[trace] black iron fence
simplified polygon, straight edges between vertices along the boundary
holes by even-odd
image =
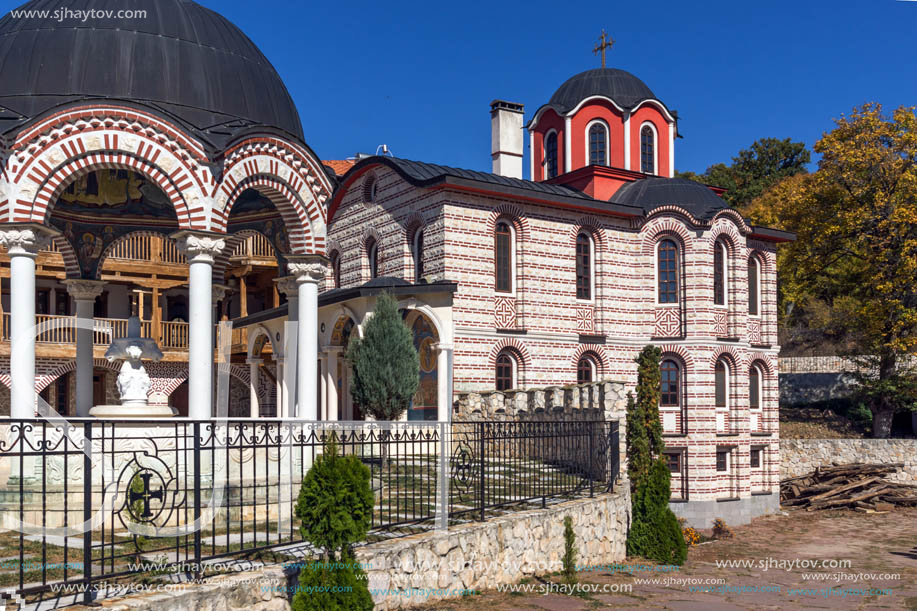
[[[372,535],[375,539],[486,517],[521,506],[537,506],[611,490],[619,471],[619,442],[617,422],[475,422],[319,423],[276,419],[191,421],[186,419],[117,422],[89,419],[68,421],[2,420],[0,426],[0,557],[6,558],[6,571],[0,566],[0,587],[33,598],[50,597],[90,603],[101,584],[164,574],[194,578],[213,571],[221,559],[251,557],[267,551],[297,557],[311,552],[302,541],[294,508],[301,480],[333,435],[340,453],[358,456],[370,469],[376,502],[372,516]]]

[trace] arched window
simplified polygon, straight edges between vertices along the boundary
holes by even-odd
[[[748,315],[755,316],[759,315],[760,309],[760,268],[758,260],[754,257],[749,259],[748,270]]]
[[[593,254],[592,241],[589,235],[581,233],[577,235],[576,244],[576,283],[577,299],[588,300],[592,299],[592,290],[593,274],[592,270],[593,260]]]
[[[749,406],[751,410],[757,410],[761,409],[761,385],[762,377],[760,369],[757,365],[753,365],[749,372]]]
[[[592,356],[584,353],[580,358],[577,364],[577,384],[584,384],[596,381],[597,375],[597,366],[596,362]]]
[[[722,360],[718,360],[715,366],[715,407],[720,408],[728,408],[728,385],[729,369],[727,364]]]
[[[642,127],[640,136],[641,148],[641,172],[649,174],[656,174],[655,145],[655,130],[648,124]]]
[[[604,166],[608,165],[607,152],[607,131],[604,125],[600,122],[596,122],[591,125],[588,132],[589,152],[589,165],[600,165]]]
[[[680,368],[677,362],[671,359],[667,359],[662,361],[660,368],[661,378],[661,391],[660,406],[680,406]]]
[[[509,352],[504,351],[497,356],[495,368],[495,386],[497,391],[505,391],[515,388],[516,376],[516,360]]]
[[[501,221],[496,224],[495,231],[495,291],[500,292],[511,293],[513,290],[513,275],[514,259],[513,230],[509,223],[505,221]]]
[[[340,254],[336,251],[332,252],[330,259],[331,261],[333,288],[341,288],[341,279]]]
[[[553,131],[546,136],[544,144],[545,154],[545,165],[546,179],[550,179],[556,177],[558,172],[557,151],[557,133]]]
[[[658,302],[661,304],[673,304],[678,302],[678,292],[679,288],[678,271],[678,249],[676,243],[670,239],[664,239],[659,243],[658,250],[658,263],[657,267],[658,283]]]
[[[714,244],[714,304],[722,306],[726,305],[727,301],[727,264],[728,258],[725,244],[720,240]]]
[[[424,263],[423,259],[424,251],[424,233],[422,229],[420,229],[415,233],[413,247],[413,258],[415,274],[415,282],[419,282],[424,276]]]
[[[374,279],[378,277],[378,245],[375,239],[371,238],[367,241],[366,247],[370,274],[370,279]]]

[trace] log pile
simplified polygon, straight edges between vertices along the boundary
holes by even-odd
[[[885,476],[895,473],[903,463],[889,464],[850,464],[816,468],[815,472],[781,481],[781,505],[786,508],[813,510],[847,508],[862,512],[889,511],[898,506],[917,506],[917,487],[888,481]]]

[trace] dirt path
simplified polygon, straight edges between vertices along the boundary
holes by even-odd
[[[917,509],[900,509],[886,514],[865,514],[848,511],[794,513],[757,519],[752,524],[733,529],[734,538],[702,544],[690,550],[687,564],[674,572],[637,571],[632,574],[613,570],[580,571],[580,583],[599,588],[599,592],[571,594],[543,593],[560,578],[526,580],[522,585],[531,589],[529,593],[488,592],[425,607],[429,609],[496,611],[535,609],[574,611],[602,608],[668,609],[711,611],[742,609],[774,609],[797,608],[830,609],[917,609]],[[752,566],[717,566],[717,561],[748,561]],[[804,561],[829,561],[824,567],[798,566]],[[715,583],[672,583],[676,580],[719,580]],[[875,589],[890,590],[890,593],[875,593]],[[849,563],[838,568],[834,561]],[[656,583],[637,583],[656,578]],[[619,591],[630,584],[631,592]]]

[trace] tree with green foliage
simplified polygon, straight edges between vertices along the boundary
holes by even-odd
[[[632,502],[632,520],[626,543],[628,555],[645,557],[662,564],[681,564],[686,560],[687,548],[678,520],[668,506],[671,493],[670,473],[664,458],[664,444],[658,406],[660,401],[661,385],[660,365],[661,349],[647,345],[635,359],[638,365],[638,377],[635,400],[633,393],[628,393],[626,443]]]
[[[355,562],[351,545],[366,538],[369,529],[374,502],[374,496],[370,487],[370,470],[354,455],[340,456],[336,441],[333,435],[304,478],[295,508],[295,514],[301,522],[300,530],[303,538],[321,551],[319,562],[304,563],[299,575],[299,587],[294,596],[292,607],[294,611],[370,611],[373,607],[365,573]]]
[[[393,297],[383,293],[378,299],[372,315],[364,326],[362,338],[354,336],[346,352],[346,357],[352,368],[351,393],[354,401],[363,411],[377,420],[386,421],[399,420],[410,405],[419,384],[419,357],[414,345],[412,334],[403,321]]]
[[[814,150],[821,155],[817,172],[780,183],[748,206],[745,212],[755,222],[762,221],[797,234],[797,241],[782,247],[778,256],[782,298],[798,312],[819,313],[805,321],[826,335],[840,338],[841,354],[857,359],[859,396],[873,414],[873,437],[889,438],[895,412],[917,411],[917,378],[913,356],[917,349],[917,219],[917,117],[913,108],[901,107],[888,116],[879,104],[869,103],[836,120],[836,127],[817,142]]]
[[[563,574],[563,579],[566,584],[571,585],[577,583],[576,562],[578,554],[575,541],[576,539],[571,516],[565,516],[563,521],[564,525],[564,554],[562,558]]]
[[[789,139],[763,138],[753,143],[749,149],[743,149],[732,160],[731,166],[721,163],[710,166],[701,176],[692,172],[676,173],[677,177],[688,178],[706,184],[727,189],[721,197],[734,207],[740,207],[747,204],[760,195],[773,185],[788,177],[807,172],[806,165],[811,161],[811,155],[803,142],[793,142]]]

